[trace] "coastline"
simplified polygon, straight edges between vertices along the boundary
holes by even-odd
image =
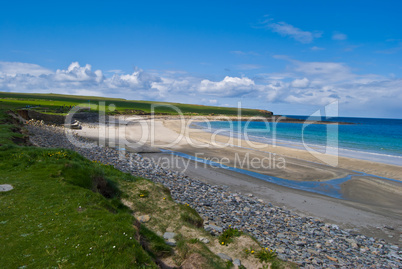
[[[204,218],[204,229],[208,230],[211,226],[226,229],[231,225],[253,235],[262,245],[276,250],[280,259],[292,261],[303,267],[308,266],[316,268],[338,267],[357,268],[361,267],[396,268],[401,259],[399,249],[400,220],[355,208],[350,202],[279,186],[221,168],[197,167],[193,161],[185,172],[175,171],[174,167],[163,167],[150,159],[158,160],[171,155],[159,152],[138,154],[119,149],[112,141],[120,136],[125,128],[112,127],[105,133],[98,124],[85,124],[83,130],[70,130],[63,128],[42,125],[31,122],[28,128],[32,135],[29,140],[40,147],[62,147],[76,151],[91,160],[113,166],[121,171],[145,178],[168,187],[173,198],[179,203],[190,205]],[[93,144],[95,136],[100,141],[104,138],[112,147]],[[77,141],[68,140],[67,133],[73,134]],[[141,149],[151,149],[146,144]],[[326,219],[324,215],[333,215]],[[178,158],[179,162],[186,159]]]
[[[337,156],[355,159],[400,166],[402,162],[402,155],[396,155],[392,152],[385,152],[382,150],[375,150],[373,147],[369,148],[357,148],[340,146],[346,141],[339,140],[334,144],[325,140],[324,144],[315,142],[306,142],[302,139],[298,141],[297,140],[288,139],[276,136],[274,131],[277,127],[271,124],[267,126],[267,130],[271,130],[271,132],[266,134],[267,136],[253,134],[245,136],[244,132],[244,128],[248,128],[248,121],[245,126],[241,125],[234,122],[229,131],[229,126],[221,125],[222,121],[214,121],[210,120],[211,124],[202,124],[205,122],[195,122],[189,127],[196,129],[203,129],[207,132],[212,133],[219,130],[220,134],[227,136],[231,135],[242,140],[247,139],[253,142],[257,142],[264,144],[275,145],[281,147],[299,149],[306,151],[306,145],[309,149],[321,152],[325,152],[330,155],[333,151]],[[214,126],[213,122],[218,122],[219,124]],[[307,126],[311,124],[306,121]],[[341,130],[332,130],[338,132]]]
[[[216,142],[224,144],[229,142],[240,150],[255,150],[259,151],[263,154],[267,152],[294,159],[310,162],[313,167],[316,164],[326,165],[325,169],[332,170],[332,167],[328,167],[321,159],[318,159],[306,150],[299,149],[276,145],[274,146],[259,142],[252,142],[254,141],[247,142],[238,138],[231,138],[219,134],[215,136]],[[397,180],[402,181],[402,167],[394,165],[375,162],[340,156],[338,159],[338,163],[337,168],[353,171],[358,171],[386,178],[396,179]],[[192,141],[197,140],[205,144],[209,143],[212,134],[200,129],[190,129],[185,134],[189,136]],[[177,133],[182,132],[179,120],[163,120],[164,127],[165,127]],[[327,157],[331,158],[331,155],[318,153],[318,156]],[[160,146],[164,146],[161,143]]]
[[[357,175],[354,171],[358,170],[368,174],[395,179],[391,188],[387,186],[388,180],[376,177],[374,182],[371,177],[359,175],[352,178],[339,186],[344,199],[338,199],[310,192],[285,187],[245,175],[219,168],[217,169],[195,167],[195,162],[191,161],[184,174],[210,184],[224,185],[235,191],[252,193],[265,201],[280,205],[303,215],[316,217],[347,228],[356,228],[369,236],[374,236],[385,239],[395,244],[401,244],[402,216],[399,206],[401,202],[402,185],[400,181],[402,178],[401,167],[342,157],[339,158],[339,167],[330,167],[305,151],[277,146],[273,147],[259,143],[254,144],[265,147],[264,151],[253,149],[242,140],[234,139],[230,141],[241,147],[216,148],[217,144],[227,143],[229,138],[224,136],[216,135],[214,145],[210,144],[212,134],[196,129],[189,129],[181,130],[180,122],[176,119],[159,119],[155,120],[153,143],[151,143],[150,121],[141,117],[132,117],[125,120],[129,125],[108,126],[108,134],[102,133],[105,139],[113,144],[116,139],[121,136],[128,137],[131,142],[142,141],[142,143],[132,143],[131,147],[126,148],[126,152],[137,152],[144,156],[148,156],[155,160],[162,160],[166,154],[162,153],[157,153],[159,148],[192,155],[203,153],[202,158],[210,158],[215,157],[233,159],[236,154],[243,156],[248,152],[252,157],[265,158],[268,151],[284,158],[288,165],[286,169],[271,169],[263,171],[257,169],[255,172],[268,175],[275,175],[295,181],[308,181],[313,180],[324,183],[329,180],[350,175]],[[83,125],[84,129],[75,132],[82,136],[96,140],[101,133],[99,129]],[[375,196],[375,202],[367,195],[372,195],[372,190],[382,194]],[[173,171],[183,172],[183,167],[169,167]],[[180,140],[176,139],[181,132],[185,136]],[[188,141],[192,141],[193,145],[189,145]],[[394,230],[383,228],[387,226]]]

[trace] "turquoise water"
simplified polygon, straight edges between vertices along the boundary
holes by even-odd
[[[349,157],[391,164],[398,165],[402,165],[402,119],[349,118],[345,117],[336,117],[338,118],[322,119],[329,121],[349,122],[354,124],[348,125],[338,125],[312,124],[308,125],[297,123],[284,123],[233,121],[232,122],[224,121],[198,122],[197,126],[212,132],[219,130],[220,134],[229,135],[243,138],[247,137],[251,140],[261,142],[302,149],[309,147],[319,152],[327,152],[337,148],[339,156]],[[294,118],[304,119],[308,117],[301,116],[290,116]]]

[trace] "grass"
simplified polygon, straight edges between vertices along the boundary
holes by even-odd
[[[259,250],[255,251],[255,250],[251,248],[247,249],[247,248],[243,250],[247,257],[251,255],[258,259],[263,266],[262,268],[270,268],[274,269],[285,268],[297,268],[294,264],[290,263],[286,263],[282,261],[278,258],[276,253],[274,250],[266,248],[262,248]]]
[[[229,227],[228,229],[224,230],[220,236],[219,235],[219,239],[218,239],[221,245],[227,245],[232,242],[233,242],[234,237],[238,237],[242,235],[242,232],[237,229],[238,228],[233,228]]]
[[[0,92],[0,102],[3,104],[10,104],[21,109],[30,106],[37,111],[53,114],[66,114],[69,110],[71,106],[75,106],[81,104],[81,106],[90,107],[92,112],[104,111],[108,114],[129,114],[150,113],[153,105],[156,114],[161,114],[176,115],[179,113],[170,106],[176,106],[184,115],[220,115],[237,116],[237,108],[209,106],[186,104],[161,102],[128,100],[117,98],[108,98],[85,96],[64,95],[56,94],[36,94],[18,93]],[[262,110],[252,109],[242,109],[242,115],[247,116],[268,116]],[[104,105],[100,105],[100,102],[104,102]]]
[[[14,108],[12,104],[0,107],[0,142],[0,184],[11,184],[14,188],[11,192],[0,192],[0,254],[0,263],[2,268],[47,268],[51,267],[66,268],[76,267],[115,268],[157,268],[156,264],[161,258],[172,255],[171,247],[166,244],[164,239],[147,226],[139,223],[131,213],[146,210],[153,213],[165,211],[164,209],[152,207],[154,198],[167,203],[177,217],[193,211],[173,202],[168,190],[145,179],[136,177],[123,173],[108,165],[86,159],[77,153],[63,149],[50,149],[16,145],[12,138],[17,137],[25,137],[19,132],[23,129],[5,111]],[[202,254],[208,256],[207,263],[215,265],[208,268],[224,268],[223,263],[212,254],[203,249]],[[137,205],[130,208],[123,204],[121,199],[129,199]],[[128,186],[137,190],[132,197],[123,187]]]
[[[66,268],[78,267],[113,268],[157,268],[157,263],[164,259],[174,260],[177,267],[192,254],[198,254],[203,258],[199,268],[228,268],[228,264],[212,253],[209,247],[196,238],[202,236],[215,240],[202,228],[203,220],[196,211],[187,205],[178,204],[173,201],[167,188],[144,179],[120,172],[111,166],[95,161],[90,161],[75,152],[63,149],[50,149],[31,147],[26,142],[27,132],[5,111],[19,108],[21,103],[3,102],[0,107],[0,184],[11,184],[14,188],[11,192],[0,192],[0,254],[0,263],[2,268],[47,268],[51,267]],[[160,235],[166,231],[175,231],[177,244],[174,253]],[[140,224],[133,215],[133,211],[136,215],[151,214],[150,223]]]
[[[0,169],[1,173],[0,184],[13,184],[14,190],[4,193],[0,193],[0,203],[1,207],[0,216],[1,241],[0,250],[2,254],[0,262],[4,268],[14,268],[25,266],[38,268],[51,267],[73,267],[79,265],[85,267],[105,267],[124,268],[128,265],[139,268],[144,267],[157,268],[150,256],[135,239],[137,233],[132,224],[134,220],[130,212],[117,198],[107,199],[101,193],[93,191],[93,187],[82,173],[84,169],[77,169],[76,162],[80,162],[81,166],[93,171],[100,171],[99,167],[73,152],[65,151],[61,154],[59,149],[43,149],[26,147],[8,146],[6,151],[3,146],[0,152]],[[111,174],[110,170],[103,172],[105,177]],[[120,173],[116,170],[114,176]]]
[[[11,184],[14,188],[11,192],[0,192],[0,254],[0,263],[2,268],[47,268],[52,267],[69,268],[74,267],[153,268],[157,268],[152,256],[136,239],[139,233],[133,226],[135,220],[130,210],[119,201],[122,194],[118,186],[118,180],[130,178],[130,182],[136,182],[136,178],[121,172],[111,167],[89,161],[78,154],[64,149],[47,149],[16,145],[16,138],[26,138],[25,130],[6,111],[16,108],[15,104],[2,103],[0,109],[0,184]],[[159,251],[161,242],[153,237],[147,236],[148,245],[157,246],[151,250]]]
[[[172,252],[172,248],[166,244],[163,238],[159,236],[151,230],[147,228],[143,225],[141,225],[140,228],[140,235],[144,237],[147,242],[148,242],[147,247],[149,254],[154,258],[156,254],[159,257],[168,255]]]
[[[193,226],[198,227],[198,228],[203,227],[203,220],[196,211],[196,210],[192,208],[187,204],[186,205],[182,205],[180,206],[182,210],[183,213],[180,214],[180,218],[186,223]]]
[[[142,198],[147,198],[149,195],[149,191],[147,190],[140,190],[138,194],[139,197]]]
[[[25,142],[23,138],[25,137],[24,132],[25,131],[18,126],[16,124],[15,126],[16,120],[9,116],[6,112],[9,109],[15,107],[11,105],[9,105],[1,104],[0,115],[0,145],[9,144],[24,144]]]
[[[275,251],[271,250],[270,250],[267,248],[262,248],[262,249],[256,252],[255,255],[261,262],[270,262],[274,260],[277,256]]]

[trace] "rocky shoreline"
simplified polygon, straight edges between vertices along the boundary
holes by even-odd
[[[402,268],[401,252],[398,246],[389,244],[382,240],[367,237],[352,230],[342,230],[338,226],[326,223],[311,217],[301,217],[285,209],[275,206],[270,203],[267,204],[251,195],[229,192],[226,187],[211,185],[162,168],[144,158],[140,154],[126,153],[112,148],[96,146],[86,139],[74,136],[80,142],[78,146],[71,144],[65,136],[63,128],[43,125],[32,121],[27,127],[31,134],[30,140],[33,144],[43,147],[61,147],[70,149],[78,152],[90,160],[96,160],[106,164],[110,164],[121,171],[149,179],[157,183],[161,183],[170,189],[172,197],[178,202],[191,205],[204,219],[205,229],[214,234],[218,234],[230,225],[247,232],[256,238],[263,246],[276,250],[280,258],[294,262],[305,268]]]

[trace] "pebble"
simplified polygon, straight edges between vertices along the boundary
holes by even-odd
[[[0,192],[7,192],[12,190],[13,188],[13,186],[9,184],[4,184],[0,185]]]
[[[210,242],[209,239],[208,239],[204,237],[200,237],[199,240],[201,242],[205,244],[208,244]]]
[[[233,264],[237,266],[241,266],[241,261],[238,259],[234,259],[233,262]]]
[[[172,247],[176,246],[176,240],[172,238],[171,238],[167,240],[166,243],[167,245],[172,246],[174,246]]]
[[[98,146],[85,139],[75,135],[79,147],[73,145],[67,140],[62,127],[47,126],[43,124],[31,123],[27,127],[32,134],[36,134],[30,138],[34,144],[44,147],[63,147],[76,151],[89,159],[112,165],[119,170],[148,179],[156,183],[160,183],[169,188],[173,199],[182,204],[188,204],[198,212],[204,219],[205,228],[217,235],[230,226],[245,231],[254,236],[262,246],[278,251],[279,258],[297,263],[301,268],[402,268],[400,247],[391,245],[380,239],[366,237],[353,230],[343,230],[335,225],[329,224],[312,217],[302,217],[286,209],[276,206],[269,202],[265,203],[250,195],[244,195],[228,191],[228,187],[207,184],[188,177],[178,172],[171,171],[145,159],[140,154],[124,153],[112,148]]]
[[[165,232],[163,236],[163,237],[165,240],[172,239],[176,236],[176,234],[172,232]]]
[[[233,261],[231,257],[223,253],[219,253],[217,254],[221,259],[230,261],[231,263]]]
[[[150,221],[151,217],[148,215],[142,215],[144,216],[139,216],[138,219],[141,223],[145,223],[149,221]]]

